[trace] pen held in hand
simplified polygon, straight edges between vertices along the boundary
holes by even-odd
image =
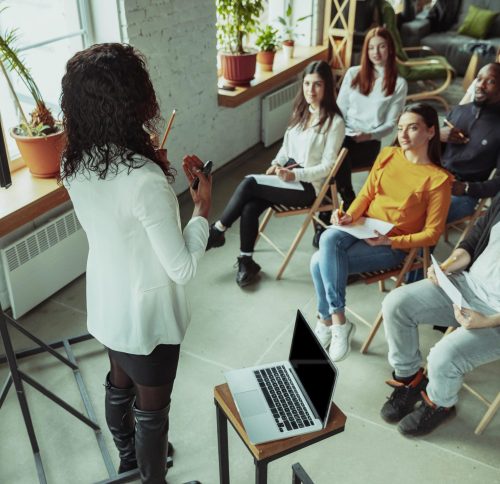
[[[444,271],[448,269],[457,259],[457,257],[455,256],[449,258],[440,265],[441,269]]]
[[[455,127],[451,122],[446,119],[445,118],[444,122],[446,125],[452,129],[456,128]],[[457,132],[457,133],[460,138],[465,139],[465,135],[460,131]]]
[[[337,212],[339,219],[344,215],[343,206],[344,208],[344,202],[342,202],[340,206],[337,210]]]
[[[162,149],[163,149],[165,143],[172,126],[176,114],[176,110],[175,108],[172,112],[171,116],[167,125],[166,130],[163,137],[162,141],[159,148]]]

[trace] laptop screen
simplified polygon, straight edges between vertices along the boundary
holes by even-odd
[[[335,367],[330,360],[326,352],[320,344],[300,311],[297,311],[297,317],[291,345],[289,361],[296,373],[303,387],[320,418],[324,424],[327,417],[330,406],[332,393],[335,385],[337,372]]]

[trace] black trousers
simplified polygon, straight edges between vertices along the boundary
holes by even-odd
[[[221,223],[227,227],[231,227],[236,220],[241,217],[240,226],[240,250],[243,252],[253,252],[258,233],[259,221],[259,217],[266,209],[275,204],[282,204],[288,206],[307,206],[312,204],[316,198],[316,194],[312,183],[301,182],[305,190],[296,190],[273,187],[265,185],[259,185],[253,177],[246,177],[239,185],[236,189],[223,212],[220,218]]]
[[[344,203],[344,210],[347,210],[355,198],[355,195],[352,184],[352,168],[371,168],[380,150],[380,141],[374,140],[358,143],[350,136],[346,136],[342,146],[348,149],[348,153],[343,163],[336,176],[337,189]]]

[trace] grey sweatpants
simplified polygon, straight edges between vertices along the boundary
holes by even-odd
[[[385,332],[389,347],[388,360],[398,377],[407,377],[416,373],[422,365],[422,358],[419,346],[418,324],[459,327],[455,331],[443,338],[432,348],[428,358],[428,370],[429,382],[427,393],[432,402],[439,406],[450,407],[458,401],[458,393],[462,385],[464,374],[481,365],[500,359],[500,327],[480,329],[465,329],[455,320],[452,303],[442,290],[427,279],[395,289],[389,293],[383,302],[383,312]],[[472,309],[486,315],[496,313],[471,292],[462,275],[452,276],[452,280]]]

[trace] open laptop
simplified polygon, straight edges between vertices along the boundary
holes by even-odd
[[[255,444],[286,438],[319,430],[325,427],[328,420],[331,402],[337,378],[338,371],[317,339],[300,311],[297,311],[295,326],[288,361],[229,371],[224,374],[250,441]]]

